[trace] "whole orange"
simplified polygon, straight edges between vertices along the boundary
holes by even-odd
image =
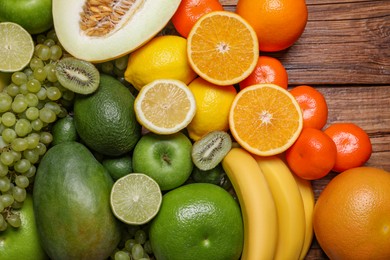
[[[295,142],[286,152],[285,157],[290,169],[298,176],[304,179],[313,180],[322,178],[330,172],[335,165],[337,153],[336,146],[332,139],[322,131],[316,128],[304,127],[298,138]]]
[[[255,68],[250,75],[239,83],[240,89],[253,85],[261,83],[272,83],[277,85],[285,89],[289,88],[288,87],[288,74],[285,68],[281,62],[277,58],[266,56],[260,55],[257,64]]]
[[[304,31],[308,18],[308,12],[305,0],[238,0],[236,8],[236,12],[241,16],[248,21],[255,30],[258,37],[260,50],[270,52],[279,51],[287,48],[294,44],[297,41]]]
[[[371,167],[357,167],[345,171],[339,174],[330,181],[319,196],[314,208],[313,217],[314,232],[318,242],[324,251],[330,259],[351,259],[355,260],[364,259],[390,259],[390,173],[382,169]]]

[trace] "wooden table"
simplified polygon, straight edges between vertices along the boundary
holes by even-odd
[[[328,124],[335,122],[353,122],[367,131],[371,139],[373,147],[373,153],[366,165],[378,167],[390,171],[390,0],[306,0],[309,12],[308,23],[302,36],[293,46],[282,52],[262,54],[279,58],[288,71],[290,87],[303,84],[315,87],[325,95],[329,108]],[[328,259],[314,239],[311,249],[305,259]],[[331,173],[321,180],[312,181],[316,198],[332,177],[336,174]],[[234,11],[237,0],[220,0],[226,10]]]

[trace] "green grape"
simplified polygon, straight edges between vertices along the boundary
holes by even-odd
[[[57,103],[50,101],[46,103],[45,103],[44,107],[49,108],[51,110],[57,115],[61,112],[62,109],[60,105]]]
[[[28,149],[28,143],[26,139],[24,138],[16,138],[11,144],[11,148],[15,151],[21,152],[27,149]]]
[[[11,226],[16,228],[20,227],[21,224],[21,220],[19,214],[9,214],[6,218],[7,223]]]
[[[49,39],[51,39],[55,41],[56,42],[58,42],[58,39],[54,29],[49,31],[48,30],[46,37]]]
[[[25,98],[19,98],[17,99],[15,98],[11,105],[11,109],[16,113],[21,113],[25,111],[27,109],[28,105],[28,104]]]
[[[40,134],[36,133],[32,132],[34,133],[30,133],[25,139],[27,140],[28,144],[28,149],[33,149],[37,147],[39,143],[40,139]]]
[[[36,57],[32,57],[31,61],[30,59],[30,63],[29,65],[32,70],[33,71],[38,68],[43,68],[45,66],[43,61],[40,58]]]
[[[57,118],[55,112],[54,112],[50,109],[46,107],[43,107],[39,112],[39,118],[42,122],[47,123],[53,123]]]
[[[26,118],[31,121],[35,120],[35,119],[39,118],[39,109],[35,107],[28,107],[26,111],[25,112]]]
[[[6,176],[2,176],[4,177],[0,177],[0,191],[4,193],[5,192],[6,192],[10,189],[11,185],[10,179]]]
[[[131,259],[128,253],[127,253],[123,251],[117,251],[114,256],[114,260],[129,260]]]
[[[0,113],[3,113],[11,109],[12,100],[13,100],[11,96],[7,93],[5,92],[1,92],[0,95]]]
[[[56,87],[54,86],[47,88],[46,94],[47,92],[47,96],[49,99],[54,101],[60,99],[62,95],[61,91]]]
[[[5,165],[8,166],[12,165],[14,162],[14,155],[9,151],[3,151],[0,155],[0,162]]]
[[[136,243],[135,239],[128,239],[127,241],[126,239],[125,245],[124,249],[125,247],[125,251],[126,250],[130,252],[131,252],[132,248]]]
[[[3,164],[3,163],[0,162],[0,177],[6,176],[8,174],[9,168],[8,166]],[[1,213],[1,209],[0,211]]]
[[[21,94],[25,95],[29,93],[29,90],[27,88],[27,83],[25,83],[19,86],[19,90],[20,94]]]
[[[47,149],[46,145],[40,142],[35,149],[37,149],[39,155],[42,156],[46,153]]]
[[[25,176],[28,178],[33,178],[35,176],[36,170],[36,166],[34,165],[32,165],[28,171],[23,174]]]
[[[20,160],[16,162],[15,162],[14,166],[14,170],[19,173],[23,173],[27,172],[27,171],[31,166],[31,162],[29,160],[25,159],[22,159]]]
[[[137,230],[134,236],[134,238],[136,242],[136,243],[140,244],[144,244],[146,242],[147,236],[146,232],[144,230],[140,229],[138,230]]]
[[[30,79],[26,84],[28,91],[32,93],[36,93],[40,90],[42,85],[41,85],[40,81],[34,78],[35,79]],[[35,71],[34,72],[35,74]]]
[[[4,206],[1,200],[0,203],[0,227],[2,224],[2,222],[4,219],[1,213],[2,212],[4,211]]]
[[[14,129],[10,128],[7,128],[3,130],[1,135],[3,139],[3,141],[4,141],[8,144],[10,144],[17,136],[17,135]]]
[[[33,70],[29,67],[27,67],[22,71],[26,74],[27,78],[28,79],[34,78],[33,77]]]
[[[28,104],[28,107],[36,107],[38,104],[39,100],[36,94],[32,93],[27,93],[25,96],[27,104]]]
[[[46,64],[44,68],[47,74],[47,80],[50,82],[57,82],[57,78],[56,73],[55,64],[51,63],[47,64]]]
[[[136,243],[132,248],[131,253],[131,254],[133,258],[133,259],[137,260],[141,259],[144,255],[144,250],[141,244]]]
[[[4,194],[0,196],[0,200],[3,204],[5,208],[6,208],[12,205],[14,201],[14,199],[12,195],[10,194]]]
[[[15,183],[18,187],[23,188],[27,188],[29,185],[29,179],[24,175],[17,175],[15,178]]]
[[[10,152],[13,154],[14,158],[14,162],[16,162],[20,160],[22,156],[22,154],[20,152],[16,151],[15,151],[11,149]]]
[[[17,84],[11,83],[6,87],[6,91],[10,96],[15,97],[18,93],[19,95],[20,91],[19,86],[15,85]]]
[[[46,36],[42,34],[38,34],[40,35],[37,35],[37,43],[39,44],[43,44],[46,39]]]
[[[75,93],[74,92],[69,90],[65,90],[62,95],[62,97],[64,100],[71,101],[74,99],[75,95]]]
[[[105,61],[107,62],[103,62],[101,65],[101,69],[103,73],[108,74],[112,74],[114,67],[114,65],[112,61]]]
[[[38,150],[33,149],[30,149],[23,151],[23,157],[28,160],[31,164],[34,164],[38,162],[39,160],[39,155],[37,151]]]
[[[53,138],[52,134],[49,132],[41,132],[40,135],[40,142],[46,145],[48,145],[52,142]]]
[[[12,194],[14,198],[15,201],[19,202],[23,202],[26,198],[26,196],[27,194],[25,189],[17,186],[14,186],[12,190]]]
[[[38,93],[36,93],[36,97],[37,96],[40,101],[41,99],[41,101],[46,99],[47,98],[46,91],[46,87],[45,89],[44,87],[40,89]]]
[[[24,137],[29,134],[32,130],[32,128],[29,120],[23,118],[18,120],[17,121],[15,125],[15,130],[16,134],[20,137]]]
[[[43,61],[46,61],[50,59],[51,55],[51,51],[49,46],[43,44],[39,44],[36,49],[35,54],[37,57]]]
[[[124,55],[126,56],[123,56],[114,60],[115,67],[120,70],[125,70],[128,64],[128,61],[129,55]]]
[[[12,205],[11,204],[12,209],[21,209],[23,205],[23,202],[25,201],[19,202],[15,200],[14,201]]]
[[[10,112],[6,112],[1,116],[2,122],[2,124],[7,127],[12,127],[16,122],[16,117],[14,113]]]
[[[54,45],[50,47],[51,51],[51,57],[50,59],[54,61],[56,61],[60,59],[62,57],[63,53],[62,48],[58,45]]]
[[[43,69],[45,68],[38,68],[34,70],[33,74],[35,79],[41,82],[43,82],[46,78],[47,74],[45,70]]]
[[[42,121],[38,118],[39,119],[34,120],[31,122],[31,126],[34,131],[40,131],[43,127],[44,125]]]
[[[149,254],[153,254],[153,251],[150,240],[147,240],[144,245],[144,247],[145,253]]]
[[[50,47],[56,44],[56,42],[52,39],[48,38],[42,43],[45,45],[49,47]]]
[[[12,82],[17,85],[19,86],[27,82],[28,77],[24,72],[20,71],[16,72],[14,72],[11,77]]]

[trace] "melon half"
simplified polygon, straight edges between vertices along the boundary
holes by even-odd
[[[77,58],[93,62],[101,62],[114,59],[127,54],[141,46],[161,31],[170,20],[180,4],[181,0],[69,0],[53,0],[53,13],[54,27],[58,38],[64,49],[73,56]]]

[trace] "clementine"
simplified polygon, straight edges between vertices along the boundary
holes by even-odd
[[[255,0],[238,0],[236,8],[236,12],[250,23],[258,35],[259,47],[261,51],[266,51],[270,52],[279,51],[287,48],[294,44],[300,37],[304,31],[308,18],[308,12],[305,0],[265,0],[261,1]]]
[[[253,71],[248,77],[239,83],[240,90],[248,86],[260,83],[272,83],[277,85],[287,90],[288,84],[288,75],[286,70],[282,63],[276,58],[268,56],[259,56],[258,62]]]
[[[357,167],[361,166],[368,161],[372,153],[372,145],[370,139],[368,135],[362,128],[357,125],[353,123],[332,123],[328,128],[324,130],[325,134],[331,137],[336,144],[337,152],[336,162],[332,170],[336,172],[341,172],[351,168]]]
[[[336,146],[332,139],[322,131],[318,129],[304,127],[296,142],[285,152],[286,160],[291,170],[298,176],[307,180],[312,180],[319,179],[327,175],[332,169],[336,161],[336,157],[337,153]]]
[[[319,196],[314,208],[313,217],[313,224],[315,235],[319,244],[330,259],[352,259],[356,260],[365,259],[390,259],[390,248],[389,244],[390,238],[390,173],[382,169],[371,167],[355,167],[339,174],[330,181]]]
[[[190,31],[198,19],[205,14],[214,11],[218,11],[225,10],[218,0],[182,0],[178,8],[173,16],[171,20],[175,28],[180,35],[187,38]]]
[[[303,127],[311,127],[321,129],[326,125],[328,117],[328,108],[326,100],[324,96],[321,92],[314,88],[310,86],[304,85],[291,88],[290,92],[296,99],[302,110],[303,114]]]

